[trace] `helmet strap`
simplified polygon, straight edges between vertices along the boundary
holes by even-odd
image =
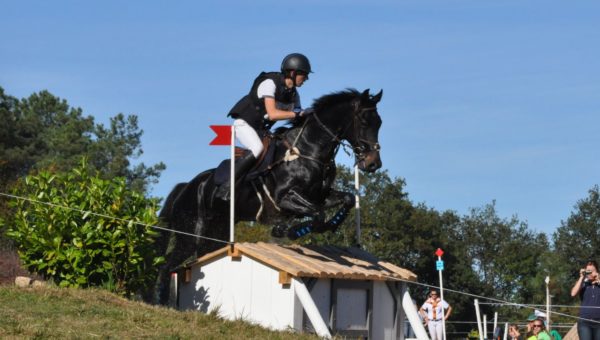
[[[287,71],[292,81],[293,86],[292,88],[298,87],[297,86],[296,82],[296,78],[297,72],[294,70],[289,70],[291,71]]]

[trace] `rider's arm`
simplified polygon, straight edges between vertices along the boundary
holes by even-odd
[[[286,111],[277,109],[275,99],[272,97],[264,97],[265,108],[267,113],[268,119],[273,121],[291,119],[295,119],[296,115],[293,111]]]
[[[288,111],[277,109],[275,98],[276,86],[273,80],[269,79],[266,79],[259,84],[256,95],[261,99],[265,100],[264,101],[266,112],[266,118],[272,121],[291,119],[296,118],[296,113],[292,111]]]

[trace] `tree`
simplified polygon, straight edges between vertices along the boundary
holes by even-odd
[[[537,233],[529,230],[526,223],[520,221],[515,217],[508,219],[501,218],[497,215],[494,202],[481,208],[472,208],[469,216],[464,216],[456,227],[453,238],[464,247],[464,256],[476,273],[479,280],[480,294],[512,302],[528,304],[545,302],[545,285],[544,280],[551,268],[543,265],[550,250],[546,236],[542,233]],[[512,315],[516,312],[513,307],[496,310],[501,314]],[[530,311],[518,312],[518,318],[524,318]]]
[[[156,211],[158,204],[157,199],[148,199],[136,191],[128,190],[124,178],[102,179],[96,171],[92,171],[84,160],[81,165],[66,173],[43,171],[34,176],[29,176],[15,188],[16,193],[28,199],[12,201],[11,205],[15,213],[13,222],[9,225],[7,235],[15,241],[21,260],[27,269],[55,282],[61,286],[106,286],[126,296],[150,289],[155,279],[158,265],[163,259],[156,254],[153,245],[157,233],[151,227],[158,222]]]
[[[579,269],[583,268],[585,262],[591,259],[598,260],[600,253],[600,187],[596,184],[588,192],[588,196],[578,201],[574,206],[574,210],[566,220],[561,222],[561,226],[553,233],[554,249],[554,256],[556,260],[556,264],[554,267],[553,276],[557,282],[556,303],[571,304],[575,301],[570,296],[570,290],[578,277]]]
[[[82,155],[93,161],[89,164],[106,178],[122,176],[126,178],[129,186],[144,193],[150,184],[156,181],[165,165],[161,163],[148,167],[142,163],[133,167],[130,160],[140,156],[143,152],[140,139],[143,133],[139,128],[137,116],[119,114],[110,119],[110,127],[106,128],[101,124],[95,124],[93,117],[83,115],[82,108],[71,108],[66,100],[56,97],[47,91],[41,91],[21,100],[5,94],[0,86],[0,118],[3,123],[0,127],[0,189],[7,190],[17,179],[26,175],[33,169],[45,169],[51,167],[57,170],[66,170],[76,166]]]
[[[140,156],[143,152],[140,139],[143,133],[139,128],[137,116],[119,114],[110,119],[110,127],[94,123],[94,117],[84,116],[82,109],[70,107],[66,100],[58,98],[47,91],[41,91],[21,100],[6,94],[0,86],[0,164],[0,192],[7,193],[19,178],[22,178],[33,170],[50,169],[57,171],[64,171],[76,167],[82,156],[93,161],[88,165],[99,172],[100,178],[124,177],[129,188],[143,193],[147,192],[149,185],[156,182],[165,166],[162,162],[152,166],[147,166],[143,163],[132,165],[130,160]],[[6,202],[4,198],[0,202],[0,216],[9,222],[11,217],[7,210]],[[0,229],[0,247],[4,242],[3,233]]]
[[[132,167],[130,160],[132,158],[137,158],[142,155],[143,151],[141,147],[141,137],[144,131],[139,129],[138,124],[138,119],[136,115],[125,116],[120,113],[110,119],[110,126],[107,128],[101,124],[97,124],[94,130],[95,142],[91,144],[88,153],[93,161],[94,168],[98,169],[106,178],[117,176],[126,178],[129,187],[140,192],[147,192],[148,188],[150,184],[156,183],[161,173],[166,167],[162,162],[149,167],[142,163]]]
[[[578,272],[579,266],[582,266],[584,262],[590,259],[597,259],[600,254],[600,187],[597,185],[588,191],[588,197],[577,202],[574,210],[566,221],[561,222],[561,225],[553,235],[556,253],[561,255],[564,262],[574,265],[573,272]]]

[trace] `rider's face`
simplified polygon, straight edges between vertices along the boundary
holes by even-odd
[[[300,72],[295,72],[297,73],[293,73],[285,79],[287,88],[292,88],[294,85],[294,79],[295,81],[295,86],[297,87],[301,87],[305,81],[307,81],[309,77],[306,73]]]
[[[308,74],[303,73],[299,72],[298,72],[295,77],[296,77],[296,86],[299,87],[303,85],[303,83],[309,79]]]

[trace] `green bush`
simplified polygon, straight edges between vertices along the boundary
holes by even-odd
[[[112,288],[115,292],[125,295],[141,292],[150,287],[155,280],[158,266],[164,259],[156,254],[153,245],[157,232],[149,226],[157,225],[157,200],[145,198],[142,194],[127,189],[124,178],[102,179],[98,173],[91,175],[85,159],[80,166],[66,173],[53,173],[46,171],[27,177],[14,191],[14,195],[28,198],[10,201],[15,216],[8,227],[7,236],[15,241],[22,262],[27,269],[55,282],[60,286],[79,287],[98,286]]]

